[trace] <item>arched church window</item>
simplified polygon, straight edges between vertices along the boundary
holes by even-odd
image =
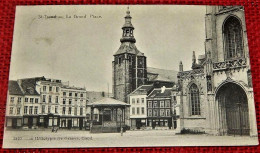
[[[190,90],[189,94],[190,92],[190,97],[191,111],[191,115],[201,115],[200,106],[199,90],[196,84],[192,84],[190,87],[189,92]]]
[[[226,59],[234,58],[243,56],[243,47],[242,32],[242,28],[240,22],[237,18],[232,16],[233,17],[229,17],[224,24],[224,41],[225,47]]]

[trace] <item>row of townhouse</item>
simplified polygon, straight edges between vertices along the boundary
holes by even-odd
[[[87,107],[87,103],[92,102],[92,100],[97,100],[107,95],[98,91],[93,95],[94,92],[87,92],[85,88],[72,87],[67,84],[55,79],[47,79],[44,77],[37,77],[33,78],[20,79],[16,81],[10,80],[9,84],[7,100],[6,123],[6,127],[19,128],[37,128],[41,127],[46,128],[56,126],[63,128],[69,128],[67,129],[76,128],[82,129],[86,126],[86,122],[90,119],[90,108]],[[95,111],[94,119],[98,120],[97,110]]]
[[[178,109],[176,103],[176,95],[177,91],[175,87],[166,87],[162,85],[161,87],[154,84],[149,84],[151,85],[143,85],[139,87],[129,95],[129,101],[131,106],[130,109],[130,120],[131,128],[134,129],[139,129],[143,128],[148,129],[172,129],[177,127],[177,122],[178,112],[176,115],[176,109]]]

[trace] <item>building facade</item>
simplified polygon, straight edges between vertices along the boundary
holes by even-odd
[[[187,129],[195,131],[200,131],[217,135],[248,135],[253,136],[257,135],[254,100],[253,93],[249,55],[247,40],[246,27],[244,15],[244,8],[240,6],[206,6],[206,12],[205,22],[206,28],[205,54],[198,57],[198,62],[196,59],[195,53],[193,53],[192,70],[187,71],[183,71],[182,62],[180,65],[180,72],[178,73],[179,91],[180,91],[177,96],[177,102],[180,107],[180,126],[179,130]]]
[[[18,81],[11,81],[13,80],[9,81],[8,90],[7,102],[6,109],[6,126],[9,127],[15,128],[19,128],[23,126],[23,113],[24,105],[23,107],[24,98],[23,93],[17,82]]]
[[[147,85],[143,85],[139,87],[129,95],[130,103],[130,113],[131,125],[131,129],[172,129],[177,127],[177,123],[176,108],[178,111],[178,108],[176,98],[176,94],[178,93],[175,88],[171,87],[172,88],[166,88],[165,86],[159,87],[157,87],[158,85],[155,81],[154,84]],[[164,80],[161,85],[165,84]],[[172,81],[171,83],[168,84],[172,84]]]
[[[85,88],[72,87],[68,86],[62,86],[61,89],[61,94],[60,107],[61,112],[59,112],[60,116],[60,127],[65,128],[71,129],[72,128],[79,128],[80,130],[83,129],[87,112],[87,106],[86,108],[87,101],[86,96],[86,92]]]
[[[160,88],[154,88],[152,92],[148,95],[147,100],[147,125],[149,128],[156,129],[171,129],[173,120],[172,119],[173,115],[172,106],[172,96],[171,98],[172,92],[172,88],[167,88],[164,86]]]
[[[143,85],[139,87],[130,94],[129,95],[130,103],[128,104],[132,105],[130,107],[130,115],[131,125],[131,129],[139,129],[143,128],[147,126],[147,101],[146,99],[148,95],[152,90],[153,89],[153,85]]]
[[[61,80],[52,79],[48,79],[44,77],[38,77],[32,78],[20,79],[16,81],[9,81],[9,84],[7,100],[6,123],[6,127],[19,128],[23,127],[24,129],[31,128],[29,129],[56,127],[65,128],[69,129],[74,128],[84,129],[87,115],[91,113],[88,113],[86,104],[88,102],[86,94],[86,89],[84,88],[71,87],[62,83]]]

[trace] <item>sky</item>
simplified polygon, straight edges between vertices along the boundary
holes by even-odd
[[[18,79],[44,76],[47,78],[59,79],[65,82],[69,81],[71,86],[84,87],[89,91],[108,91],[108,86],[111,93],[112,91],[112,67],[113,55],[120,47],[120,39],[122,35],[122,27],[124,23],[124,18],[128,6],[124,5],[111,6],[113,5],[79,5],[77,6],[18,6],[16,10],[15,25],[11,61],[11,65],[9,79],[14,81]],[[205,20],[206,6],[164,5],[130,5],[130,10],[132,18],[132,23],[135,28],[134,32],[134,36],[136,40],[136,47],[147,56],[147,66],[158,68],[178,71],[179,63],[182,60],[185,70],[191,69],[192,51],[195,51],[197,57],[205,52],[204,46],[205,36]],[[56,18],[48,18],[52,16],[56,16]],[[84,18],[76,18],[81,15]]]

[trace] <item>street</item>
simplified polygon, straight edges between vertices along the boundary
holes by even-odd
[[[120,133],[98,133],[92,134],[87,131],[60,130],[56,133],[51,132],[51,129],[43,131],[5,131],[3,148],[64,148],[87,147],[127,147],[150,146],[225,146],[246,145],[248,144],[253,145],[257,145],[258,141],[257,137],[242,136],[224,136],[200,135],[175,135],[174,131],[170,130],[161,130],[139,131],[126,131],[122,137]]]

